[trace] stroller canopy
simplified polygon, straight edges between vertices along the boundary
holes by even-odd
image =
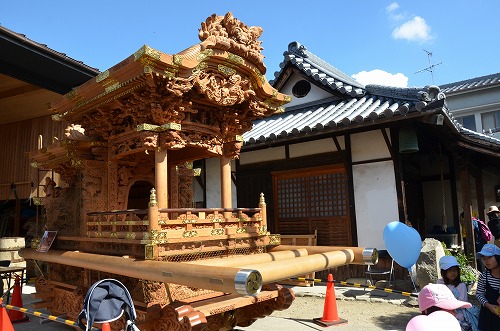
[[[104,323],[113,321],[119,319],[125,313],[127,321],[127,331],[134,330],[138,330],[135,325],[136,313],[132,299],[130,294],[126,287],[120,282],[114,279],[103,279],[93,284],[87,293],[83,304],[83,308],[78,317],[78,324],[82,330],[91,331],[93,323]],[[84,318],[87,324],[82,323]]]

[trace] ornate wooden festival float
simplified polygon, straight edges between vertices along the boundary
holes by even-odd
[[[294,299],[293,290],[279,285],[277,281],[346,264],[376,263],[376,250],[353,247],[302,247],[281,245],[280,236],[267,232],[265,197],[256,197],[257,208],[232,208],[231,160],[238,157],[242,141],[241,136],[252,127],[252,121],[278,112],[291,99],[270,86],[266,79],[260,37],[261,27],[248,27],[228,13],[224,16],[211,15],[201,26],[199,33],[201,42],[177,54],[169,55],[145,46],[131,56],[70,92],[51,107],[55,110],[54,120],[67,121],[66,137],[29,154],[34,166],[56,171],[67,186],[61,189],[56,188],[43,202],[47,218],[46,229],[57,230],[57,237],[48,252],[37,251],[35,247],[23,249],[21,255],[47,267],[36,281],[37,296],[42,300],[35,307],[45,307],[53,314],[76,320],[88,289],[94,282],[106,278],[119,279],[130,290],[138,315],[138,325],[141,330],[230,330],[237,326],[246,326],[274,311],[288,308]],[[194,161],[208,158],[220,158],[220,208],[193,208]],[[124,329],[124,319],[112,323],[112,330]]]

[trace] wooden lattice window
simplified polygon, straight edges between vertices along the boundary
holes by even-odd
[[[347,183],[344,172],[338,172],[336,173],[329,173],[313,174],[315,173],[296,174],[292,177],[287,176],[277,177],[276,184],[276,188],[278,207],[278,218],[285,218],[321,217],[340,216],[347,216]]]
[[[319,229],[318,238],[318,244],[333,245],[346,245],[351,243],[350,226],[348,204],[348,186],[346,173],[344,168],[340,166],[328,166],[330,167],[312,168],[301,171],[291,171],[274,173],[274,198],[276,208],[275,212],[278,232],[282,234],[307,234]]]

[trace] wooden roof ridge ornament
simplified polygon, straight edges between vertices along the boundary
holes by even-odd
[[[256,26],[248,27],[244,23],[233,17],[232,13],[228,12],[225,16],[217,16],[214,14],[201,24],[202,26],[199,33],[199,37],[201,41],[202,51],[205,48],[215,48],[230,51],[237,55],[247,59],[255,65],[256,65],[262,74],[265,74],[266,68],[263,62],[264,57],[261,53],[262,50],[261,43],[258,39],[264,30],[260,27]]]
[[[264,75],[266,71],[263,59],[260,37],[263,31],[262,27],[248,27],[229,12],[224,16],[212,15],[203,22],[199,31],[200,43],[173,55],[166,54],[145,45],[132,55],[89,81],[75,88],[50,107],[55,111],[54,120],[64,120],[84,128],[86,136],[93,141],[107,141],[111,145],[114,137],[126,135],[131,139],[139,135],[137,131],[157,132],[152,139],[158,142],[145,149],[152,150],[157,147],[171,149],[193,146],[206,151],[205,156],[225,155],[233,158],[238,156],[243,134],[251,129],[253,120],[266,117],[283,110],[282,105],[291,101],[291,97],[280,93],[269,84]]]

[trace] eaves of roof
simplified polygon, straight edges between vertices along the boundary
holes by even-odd
[[[94,77],[101,72],[97,69],[89,66],[80,61],[70,58],[66,54],[58,52],[44,45],[34,41],[21,34],[0,26],[0,48],[2,51],[0,54],[0,72],[7,75],[15,78],[52,91],[63,94],[69,92],[72,87],[79,85]]]
[[[488,135],[476,132],[468,129],[464,127],[460,126],[459,129],[460,135],[462,139],[473,143],[481,145],[484,147],[491,148],[497,151],[497,155],[500,151],[500,139],[499,139],[492,135]]]

